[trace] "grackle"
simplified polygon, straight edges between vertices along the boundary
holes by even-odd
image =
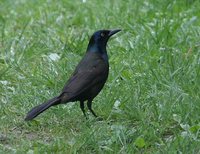
[[[65,85],[63,89],[60,94],[56,97],[53,98],[42,104],[35,107],[29,111],[25,119],[26,120],[31,120],[50,107],[56,105],[70,102],[79,101],[80,101],[80,107],[85,117],[86,117],[85,111],[84,108],[84,101],[87,101],[87,106],[88,108],[95,117],[98,117],[92,109],[92,102],[93,100],[101,90],[103,87],[108,77],[109,69],[108,54],[107,56],[106,46],[108,41],[110,37],[120,31],[122,30],[118,29],[115,29],[117,30],[100,30],[94,33],[90,39],[85,56],[82,59],[76,68],[74,72],[70,78]]]

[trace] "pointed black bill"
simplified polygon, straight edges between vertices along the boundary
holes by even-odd
[[[110,37],[115,34],[121,31],[121,29],[117,29],[115,30],[111,30],[109,33],[109,37]]]

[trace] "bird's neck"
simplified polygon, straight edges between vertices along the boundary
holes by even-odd
[[[101,54],[102,58],[106,61],[108,61],[108,57],[106,49],[106,46],[104,46],[95,44],[93,45],[88,45],[87,52],[97,53]]]

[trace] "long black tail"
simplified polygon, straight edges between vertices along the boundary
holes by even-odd
[[[26,121],[34,119],[36,117],[44,111],[48,109],[50,107],[54,105],[56,105],[60,103],[60,98],[58,97],[54,97],[56,98],[53,98],[50,100],[42,104],[35,107],[28,112],[26,117],[25,119]]]

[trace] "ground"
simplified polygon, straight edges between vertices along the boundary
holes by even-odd
[[[1,0],[0,5],[0,153],[90,153],[200,153],[200,67],[200,1],[190,0],[178,0],[174,1],[168,0],[135,0],[117,1],[99,0],[56,1],[50,0]],[[58,95],[64,84],[86,51],[88,41],[92,33],[100,29],[116,29],[117,27],[123,30],[110,40],[107,47],[110,65],[110,72],[108,80],[102,91],[94,100],[93,109],[103,120],[95,119],[88,111],[89,119],[85,120],[77,102],[62,105],[51,108],[31,122],[25,122],[24,118],[26,114],[32,107],[41,103],[52,97]]]

